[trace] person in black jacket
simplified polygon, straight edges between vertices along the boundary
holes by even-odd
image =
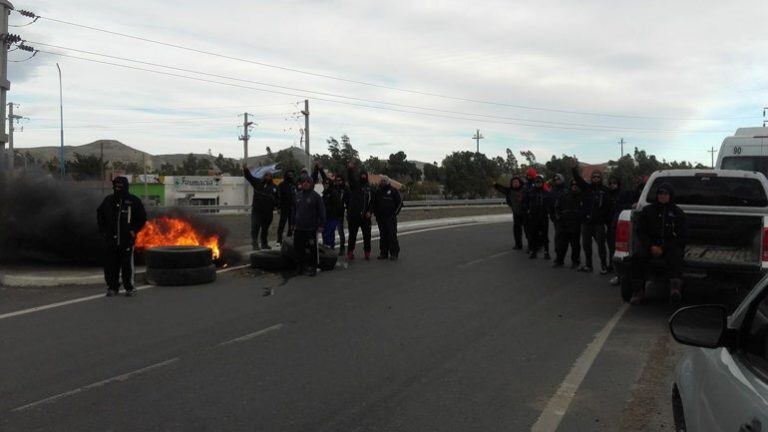
[[[358,230],[362,231],[364,256],[366,260],[370,260],[371,250],[371,217],[373,209],[373,192],[368,182],[368,173],[362,170],[359,174],[355,172],[355,162],[350,162],[348,169],[348,176],[350,189],[347,195],[347,214],[349,229],[348,260],[354,260],[354,252],[356,247],[357,235]]]
[[[268,231],[273,219],[273,214],[278,202],[278,195],[277,188],[273,182],[273,177],[271,172],[265,173],[261,179],[254,177],[247,165],[244,169],[244,176],[254,189],[252,204],[251,221],[251,232],[252,246],[254,250],[265,249],[271,249],[268,243]]]
[[[294,229],[294,245],[300,272],[308,271],[310,276],[315,276],[317,269],[317,233],[324,230],[326,215],[322,197],[314,191],[314,182],[307,174],[302,174],[299,180],[299,186],[293,209]]]
[[[107,296],[111,297],[118,293],[120,286],[120,277],[122,272],[122,283],[127,296],[132,296],[137,292],[134,283],[134,261],[133,256],[136,237],[143,227],[147,220],[145,209],[141,200],[128,192],[129,184],[128,179],[124,177],[115,177],[113,181],[113,193],[105,198],[97,210],[98,229],[105,242],[105,254],[104,271],[107,288]]]
[[[379,230],[379,237],[380,251],[378,259],[386,259],[397,260],[399,255],[399,242],[397,238],[397,217],[403,204],[398,190],[392,187],[389,180],[386,176],[382,175],[379,186],[374,195],[373,207]]]
[[[505,196],[506,202],[513,214],[513,222],[514,250],[523,250],[523,229],[525,225],[525,214],[522,209],[522,203],[524,192],[522,180],[519,176],[513,176],[510,180],[509,188],[494,182],[494,188]]]
[[[569,246],[571,247],[571,265],[573,269],[578,268],[580,261],[580,236],[581,214],[581,191],[576,181],[572,180],[570,186],[570,190],[562,190],[558,192],[558,188],[553,188],[551,203],[551,218],[555,227],[555,249],[556,257],[552,267],[563,267],[566,254]]]
[[[682,280],[683,262],[688,229],[685,213],[673,202],[674,192],[670,184],[663,184],[656,189],[656,202],[648,205],[641,210],[636,220],[636,232],[639,245],[633,256],[632,271],[632,277],[635,282],[636,289],[630,302],[634,305],[641,303],[644,298],[644,281],[650,259],[659,259],[663,261],[670,278],[670,301],[675,304],[680,302],[682,298]]]
[[[328,180],[323,173],[325,181],[322,196],[326,211],[326,220],[323,235],[323,244],[331,248],[335,247],[335,240],[338,227],[344,215],[344,192],[343,181],[339,175],[335,175],[333,180]],[[341,244],[341,248],[344,249],[343,237],[342,233]]]
[[[278,210],[280,214],[280,218],[277,233],[277,243],[282,243],[283,233],[287,224],[288,228],[287,233],[288,238],[292,236],[294,227],[293,220],[293,207],[295,204],[295,197],[297,192],[294,178],[295,174],[293,170],[289,170],[285,172],[283,180],[277,188],[279,205]]]
[[[581,176],[577,164],[573,169],[573,177],[582,191],[582,224],[581,229],[582,243],[586,264],[578,269],[580,271],[593,272],[592,257],[593,252],[592,245],[593,238],[597,244],[599,257],[601,264],[601,274],[607,274],[608,270],[606,258],[607,253],[606,242],[606,229],[605,225],[608,219],[609,206],[607,189],[603,184],[602,173],[598,170],[594,170],[591,175],[591,182],[587,183]]]
[[[525,194],[523,198],[522,207],[525,214],[529,232],[529,247],[530,249],[529,258],[533,259],[537,258],[538,251],[543,247],[546,237],[544,230],[548,228],[548,212],[549,200],[548,193],[543,189],[544,181],[542,175],[537,175],[534,180],[532,186]]]

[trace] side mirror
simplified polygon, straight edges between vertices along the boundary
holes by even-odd
[[[675,340],[682,344],[699,347],[710,348],[716,348],[722,346],[727,327],[727,310],[725,306],[719,305],[698,305],[681,308],[674,313],[669,322],[670,330]]]

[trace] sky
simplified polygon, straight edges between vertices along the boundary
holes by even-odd
[[[13,2],[16,8],[33,11],[44,18],[28,26],[11,28],[39,51],[32,59],[23,51],[9,52],[10,101],[20,104],[15,112],[26,117],[15,140],[17,148],[59,145],[59,103],[57,61],[62,69],[65,145],[81,145],[100,139],[114,139],[152,154],[204,152],[242,158],[242,113],[249,112],[256,123],[251,133],[250,156],[299,144],[303,99],[310,99],[310,141],[312,153],[325,152],[327,137],[347,134],[363,158],[405,151],[409,159],[437,163],[453,151],[475,151],[474,131],[481,130],[480,150],[490,156],[532,149],[540,162],[560,154],[576,155],[582,161],[600,163],[620,156],[619,138],[625,138],[625,153],[638,147],[665,159],[710,163],[710,150],[739,127],[762,125],[762,108],[768,105],[768,44],[768,7],[762,1],[475,1],[336,1],[328,0],[164,2],[137,0],[128,2],[30,0]],[[60,23],[56,19],[218,54],[212,55],[155,44]],[[93,62],[84,58],[190,77],[184,78]],[[14,12],[10,17],[11,25],[26,25],[30,20]]]

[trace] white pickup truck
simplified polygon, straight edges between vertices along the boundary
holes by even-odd
[[[619,275],[622,297],[626,302],[631,298],[634,287],[630,277],[632,257],[637,247],[633,221],[640,210],[655,200],[657,188],[664,183],[670,184],[674,190],[673,201],[685,212],[688,229],[688,238],[685,249],[684,268],[685,289],[690,289],[705,281],[726,281],[730,284],[735,282],[738,289],[744,288],[749,289],[768,269],[768,180],[762,173],[733,170],[668,170],[655,172],[648,181],[641,195],[636,209],[624,211],[620,214],[616,230],[616,250],[613,261]]]

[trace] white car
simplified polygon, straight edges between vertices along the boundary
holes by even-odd
[[[726,306],[719,305],[701,305],[685,307],[677,311],[670,319],[670,330],[677,341],[690,347],[677,367],[673,389],[673,408],[677,431],[704,431],[753,432],[768,431],[768,277],[763,277],[735,311],[728,317]]]

